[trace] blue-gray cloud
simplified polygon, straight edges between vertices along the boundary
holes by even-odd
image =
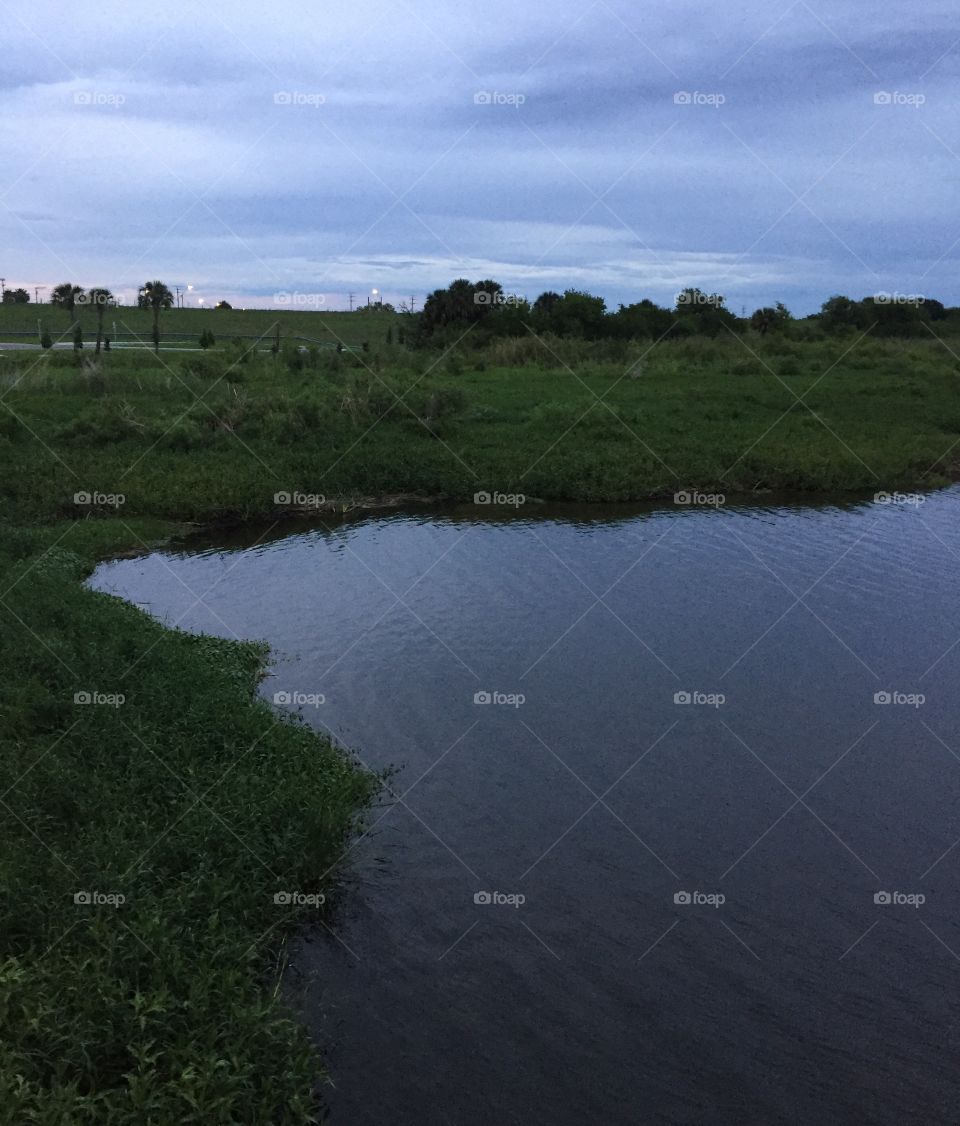
[[[376,285],[388,298],[419,294],[458,276],[496,276],[515,293],[580,286],[602,293],[611,305],[648,296],[665,302],[688,283],[721,290],[736,308],[782,299],[800,312],[811,311],[828,293],[903,289],[960,303],[960,223],[954,211],[960,172],[960,127],[952,112],[960,82],[960,14],[940,0],[910,6],[800,0],[777,11],[751,0],[731,10],[697,4],[556,3],[541,12],[505,4],[395,3],[189,5],[176,1],[153,13],[108,0],[66,21],[61,6],[42,1],[7,17],[0,83],[6,108],[0,123],[0,268],[17,285],[51,284],[68,277],[128,293],[148,275],[194,284],[208,296],[270,305],[276,292],[323,293],[331,306]]]

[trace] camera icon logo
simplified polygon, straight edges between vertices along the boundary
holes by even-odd
[[[492,697],[490,692],[486,691],[479,691],[475,693],[473,698],[474,704],[481,705],[486,705],[492,703]]]
[[[674,704],[690,704],[692,701],[691,693],[688,691],[679,691],[674,694],[673,698]]]
[[[673,98],[674,104],[681,105],[688,105],[692,103],[692,95],[686,91],[679,91],[674,93]]]
[[[276,892],[273,897],[274,904],[279,905],[290,905],[292,901],[292,896],[290,892],[286,891],[279,892]]]
[[[73,899],[74,905],[89,905],[92,901],[91,893],[88,891],[78,891],[74,893]]]
[[[493,303],[493,295],[487,291],[483,290],[479,290],[474,293],[474,303],[478,305],[489,305]]]
[[[485,504],[484,505],[492,503],[492,498],[490,493],[485,491],[481,491],[474,494],[474,503],[477,504]]]
[[[692,503],[693,497],[689,491],[683,490],[674,494],[674,504],[688,505]]]
[[[691,902],[691,894],[686,891],[678,891],[674,893],[673,901],[677,905],[689,905]]]
[[[274,494],[274,503],[280,505],[291,504],[291,494],[288,492],[282,491]]]
[[[892,898],[891,893],[884,891],[879,891],[875,893],[873,898],[876,905],[890,905],[892,902]]]
[[[273,703],[276,705],[288,705],[293,701],[290,693],[286,691],[278,691],[273,694]]]
[[[273,98],[274,104],[279,105],[288,105],[292,104],[292,94],[288,91],[279,91],[274,93]]]
[[[91,503],[92,499],[91,494],[85,491],[79,491],[74,494],[73,499],[75,504],[80,505],[87,505]]]
[[[89,705],[92,701],[92,696],[90,692],[86,691],[79,691],[74,694],[74,705]]]
[[[889,105],[892,101],[892,96],[889,92],[883,91],[874,92],[873,99],[875,105]]]
[[[92,104],[92,93],[85,91],[79,91],[74,93],[73,99],[75,104],[80,105],[88,105]]]
[[[479,91],[474,94],[473,102],[477,105],[487,105],[491,104],[492,100],[491,94],[487,91]]]
[[[886,705],[890,704],[892,700],[891,693],[887,691],[877,691],[874,695],[873,699],[875,704]]]
[[[487,891],[479,891],[474,894],[473,899],[474,903],[478,905],[489,905],[492,901],[491,893]]]

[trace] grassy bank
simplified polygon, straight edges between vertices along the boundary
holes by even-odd
[[[384,341],[361,356],[286,348],[277,356],[223,352],[193,355],[4,355],[0,361],[0,716],[3,928],[0,997],[0,1103],[17,1122],[304,1122],[317,1065],[302,1034],[275,1004],[271,990],[284,931],[317,911],[274,903],[276,892],[320,893],[374,781],[308,730],[284,721],[251,695],[265,654],[258,648],[166,631],[137,610],[84,588],[81,580],[98,557],[153,542],[180,522],[273,517],[313,501],[401,493],[464,498],[491,491],[562,500],[636,500],[693,487],[706,492],[887,490],[932,487],[955,477],[960,421],[957,358],[939,342],[761,339],[684,340],[655,347],[610,342],[507,340],[449,353],[408,352]]]
[[[46,521],[112,511],[110,505],[74,504],[74,494],[123,495],[122,516],[204,521],[276,514],[278,493],[338,496],[403,492],[464,497],[486,490],[563,500],[628,500],[668,494],[687,486],[730,494],[758,490],[831,491],[931,487],[953,477],[960,423],[957,359],[939,342],[834,341],[806,343],[752,338],[749,349],[734,339],[660,345],[642,360],[643,346],[503,340],[478,353],[422,354],[385,346],[364,356],[296,352],[240,359],[240,353],[152,358],[118,354],[75,366],[73,355],[31,356],[0,364],[0,457],[19,468],[0,482],[5,507],[15,521]]]
[[[277,892],[329,893],[338,855],[374,785],[371,777],[304,727],[284,720],[252,695],[266,653],[259,647],[168,631],[133,607],[82,587],[81,580],[98,554],[151,540],[162,528],[150,522],[99,522],[17,531],[5,526],[0,551],[0,814],[4,846],[0,866],[3,924],[0,947],[0,1120],[20,1123],[309,1122],[319,1064],[304,1035],[274,999],[285,935],[292,926],[318,915],[318,907],[276,903]]]

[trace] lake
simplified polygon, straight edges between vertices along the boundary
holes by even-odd
[[[960,488],[909,503],[671,507],[545,506],[425,509],[250,529],[99,567],[91,582],[187,629],[269,641],[275,658],[261,692],[351,748],[372,768],[397,767],[363,837],[349,850],[344,900],[332,917],[296,945],[286,991],[327,1054],[335,1086],[325,1089],[333,1123],[483,1124],[956,1122],[960,1086],[955,992],[960,981],[960,599]]]

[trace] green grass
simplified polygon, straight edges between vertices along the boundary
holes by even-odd
[[[333,344],[341,341],[346,345],[359,345],[366,341],[373,345],[384,342],[388,328],[393,327],[395,336],[405,320],[402,316],[386,313],[355,313],[315,311],[307,309],[262,310],[170,309],[161,313],[161,334],[184,333],[197,338],[205,327],[214,332],[218,345],[238,336],[273,335],[279,325],[281,338],[299,336]],[[23,339],[13,334],[27,332],[36,335],[38,318],[54,340],[72,341],[72,323],[79,318],[86,342],[95,340],[96,310],[77,306],[75,316],[48,304],[0,305],[0,341]],[[116,333],[133,333],[149,345],[152,339],[153,312],[130,306],[122,306],[107,312],[104,319],[104,331],[113,338]]]
[[[239,361],[236,353],[151,358],[116,354],[75,367],[72,355],[24,358],[0,369],[0,456],[19,466],[0,480],[4,508],[21,523],[111,514],[73,502],[76,492],[124,494],[121,516],[201,521],[278,514],[274,494],[300,492],[333,498],[400,493],[468,497],[482,489],[553,499],[618,501],[666,495],[688,485],[729,494],[767,489],[824,492],[933,487],[953,477],[960,423],[957,361],[940,343],[864,343],[844,355],[845,343],[757,342],[754,355],[735,340],[661,345],[631,369],[632,353],[613,359],[611,347],[500,341],[483,352],[442,357],[381,346],[367,355],[291,354]]]
[[[314,1120],[313,1088],[321,1067],[305,1035],[275,999],[286,936],[294,925],[318,916],[318,909],[276,905],[276,892],[333,893],[338,857],[375,787],[374,778],[307,728],[284,719],[252,695],[266,655],[263,647],[168,631],[134,607],[80,585],[94,557],[152,539],[164,529],[155,522],[92,522],[3,532],[0,562],[0,815],[4,845],[0,868],[0,1121],[45,1124],[265,1122],[301,1123]],[[121,905],[74,903],[82,891],[125,897]],[[121,705],[75,703],[82,692],[125,697]]]
[[[0,364],[0,721],[0,813],[4,835],[0,945],[0,1094],[10,1122],[308,1122],[318,1064],[304,1036],[274,999],[284,933],[312,913],[275,906],[277,890],[330,891],[331,870],[376,782],[332,746],[253,699],[263,649],[167,631],[136,609],[84,588],[80,581],[98,557],[155,542],[180,523],[280,516],[292,505],[277,493],[321,494],[337,506],[357,497],[407,493],[464,498],[484,490],[563,500],[635,500],[690,487],[728,494],[766,489],[823,492],[930,488],[954,478],[960,429],[957,359],[938,342],[800,342],[752,338],[657,345],[603,343],[509,340],[456,354],[415,353],[382,343],[361,355],[295,351],[241,360],[240,353],[140,356],[7,355]],[[74,894],[87,890],[126,897],[119,907],[73,904]],[[74,704],[75,692],[123,693],[122,706]],[[76,503],[82,492],[122,495],[122,503]]]

